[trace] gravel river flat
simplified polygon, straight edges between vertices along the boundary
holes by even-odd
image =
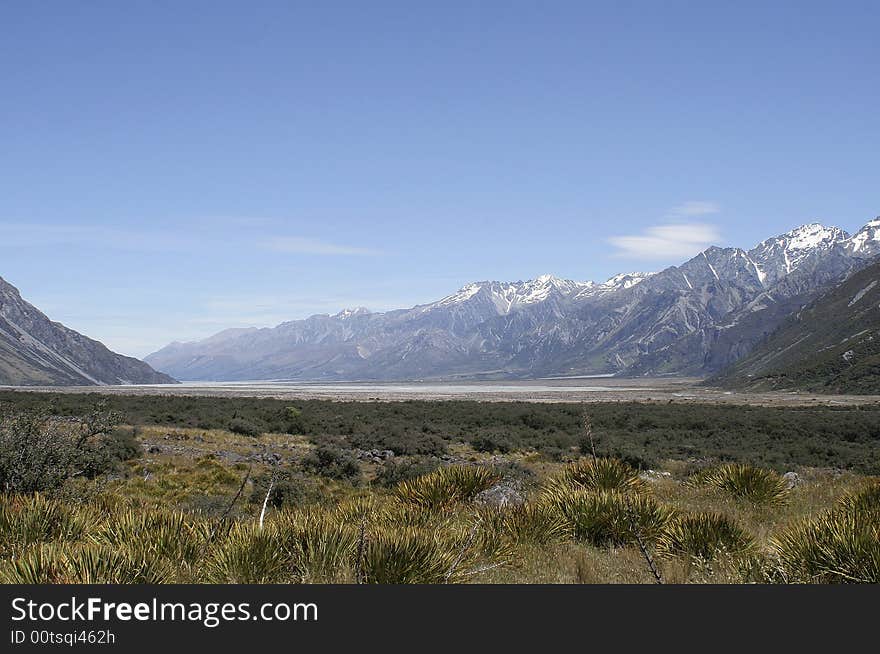
[[[111,394],[207,396],[212,397],[262,397],[288,399],[327,399],[345,401],[466,400],[489,401],[568,402],[614,402],[627,401],[652,402],[746,404],[773,406],[849,405],[880,403],[880,395],[827,395],[805,392],[739,392],[704,386],[695,378],[579,378],[529,380],[525,381],[381,382],[303,382],[281,381],[219,382],[188,382],[172,385],[148,385],[64,387],[4,387],[22,391],[67,392]]]

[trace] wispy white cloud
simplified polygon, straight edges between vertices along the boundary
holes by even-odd
[[[199,244],[198,240],[181,232],[118,228],[95,224],[49,224],[10,222],[0,222],[0,248],[44,248],[50,246],[70,246],[100,248],[128,251],[153,252],[175,252],[186,251],[190,248]]]
[[[672,218],[690,218],[719,213],[721,209],[717,203],[706,201],[687,201],[670,209],[667,213],[667,217]]]
[[[373,256],[381,254],[379,250],[362,247],[337,244],[310,238],[282,236],[264,240],[260,244],[263,248],[277,252],[329,256],[351,255],[364,256]]]
[[[650,227],[640,234],[616,236],[607,239],[617,250],[616,255],[645,260],[657,260],[689,257],[722,240],[717,226],[703,223],[678,223],[659,225]]]
[[[329,256],[375,256],[383,253],[378,249],[335,243],[313,238],[266,233],[273,225],[273,221],[249,218],[245,219],[223,218],[224,232],[206,233],[202,222],[182,223],[169,226],[160,224],[144,229],[93,224],[44,224],[0,221],[0,248],[19,248],[56,246],[60,245],[128,251],[157,252],[210,252],[224,246],[276,252]],[[263,230],[264,237],[255,237],[254,230],[257,226]],[[205,246],[209,241],[212,247],[206,250]]]

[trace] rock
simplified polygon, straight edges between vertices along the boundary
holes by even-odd
[[[639,478],[647,482],[654,482],[665,479],[671,479],[672,477],[671,473],[664,471],[657,471],[649,469],[639,473]]]
[[[242,456],[234,452],[223,450],[219,450],[213,453],[215,457],[231,463],[237,463],[246,460]],[[248,460],[253,460],[249,458]]]
[[[280,454],[273,452],[263,452],[256,455],[252,455],[247,457],[248,460],[272,465],[278,465],[282,462],[282,458]]]
[[[499,483],[481,492],[475,496],[474,502],[480,505],[501,508],[521,505],[525,501],[523,496],[518,489],[509,484]]]
[[[381,463],[395,456],[395,453],[391,450],[379,450],[375,449],[371,450],[363,450],[359,449],[354,451],[357,459],[369,461],[375,463]]]
[[[786,480],[789,490],[804,483],[803,479],[801,478],[799,474],[793,471],[789,471],[784,474],[782,478]]]
[[[162,448],[157,445],[153,444],[155,445],[150,445],[147,451],[148,453],[153,454],[158,454],[163,452]]]

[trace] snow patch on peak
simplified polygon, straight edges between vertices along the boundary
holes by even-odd
[[[783,236],[788,240],[788,247],[791,249],[811,249],[827,243],[845,240],[849,235],[838,227],[827,227],[819,223],[811,223],[790,231]]]
[[[650,272],[646,273],[642,272],[629,272],[615,275],[603,282],[601,286],[615,288],[628,288],[637,284],[656,273]]]
[[[360,306],[359,307],[349,308],[344,309],[338,313],[334,316],[335,318],[346,319],[354,316],[367,314],[371,313],[367,308]]]
[[[880,253],[880,215],[864,225],[857,233],[850,238],[847,244],[848,249],[854,254],[865,256],[873,256]]]
[[[839,244],[846,242],[850,235],[838,227],[830,227],[814,222],[796,228],[784,234],[766,240],[760,243],[746,254],[754,264],[762,284],[771,283],[790,273],[816,252],[826,252]]]
[[[426,305],[426,309],[438,306],[444,306],[461,303],[470,299],[480,291],[487,282],[476,282],[465,285],[455,293],[451,294],[432,304]]]
[[[753,248],[752,252],[763,250],[774,247],[781,247],[787,250],[802,250],[813,249],[817,247],[830,245],[836,242],[846,240],[849,236],[845,231],[837,227],[829,227],[817,222],[813,222],[796,228],[778,236],[763,241]]]

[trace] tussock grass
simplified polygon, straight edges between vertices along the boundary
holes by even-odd
[[[873,480],[862,487],[848,493],[841,498],[838,503],[841,510],[849,514],[862,516],[865,520],[876,524],[880,524],[880,481]]]
[[[284,513],[274,522],[279,544],[290,562],[297,580],[303,583],[328,582],[339,582],[349,580],[354,561],[358,538],[357,522],[352,522],[339,512],[331,513],[313,510],[305,512]]]
[[[620,460],[611,458],[583,458],[566,466],[554,483],[585,490],[596,491],[636,492],[644,490],[644,485],[635,469]]]
[[[280,505],[270,511],[262,530],[258,525],[259,505],[242,498],[230,514],[179,509],[201,493],[210,493],[224,509],[241,484],[248,467],[219,458],[165,456],[131,464],[132,476],[103,481],[81,480],[68,493],[22,496],[0,495],[0,581],[7,583],[438,583],[489,582],[520,583],[650,583],[652,579],[636,543],[637,534],[650,551],[661,555],[663,577],[679,582],[854,582],[879,580],[880,483],[853,474],[801,471],[807,484],[779,493],[774,472],[722,466],[702,473],[683,484],[672,478],[644,484],[633,468],[617,460],[585,458],[568,465],[536,456],[514,458],[544,485],[525,486],[523,505],[496,507],[472,503],[474,495],[500,481],[496,459],[463,446],[454,456],[477,464],[444,467],[391,489],[348,485],[321,478],[321,497],[308,503]]]
[[[745,464],[727,464],[703,471],[691,478],[690,484],[705,485],[722,491],[736,498],[757,506],[770,506],[780,504],[786,500],[789,493],[788,485],[783,477],[774,471]]]
[[[770,541],[780,576],[784,581],[834,583],[880,583],[880,498],[880,483],[874,482],[864,488],[846,495],[838,501],[833,509],[794,525]]]
[[[715,513],[699,513],[695,514],[675,516],[666,526],[657,541],[657,553],[663,557],[688,556],[708,561],[727,554],[737,555],[748,551],[754,544],[753,538],[736,522],[723,514]]]
[[[87,508],[71,505],[48,499],[42,495],[18,496],[0,495],[0,558],[14,557],[33,544],[54,541],[76,541],[82,539],[89,528],[98,522],[98,516]]]
[[[179,511],[167,511],[161,510],[147,511],[128,509],[112,515],[88,537],[93,543],[115,550],[127,547],[132,548],[148,558],[164,558],[183,564],[192,564],[201,557],[211,533],[211,525],[207,522],[193,517]]]
[[[472,500],[477,494],[489,488],[501,480],[501,475],[489,467],[481,466],[452,465],[412,479],[401,482],[396,489],[396,495],[401,501],[432,509],[447,507]]]
[[[53,544],[41,544],[29,550],[22,556],[0,568],[0,579],[3,583],[24,584],[154,584],[167,583],[173,580],[166,562],[156,559],[150,559],[127,548],[117,549],[91,544]]]
[[[473,562],[472,552],[468,552],[465,546],[442,532],[434,533],[410,527],[399,529],[382,528],[371,533],[366,543],[363,565],[364,576],[366,583],[389,584],[434,584],[461,581],[466,564]]]
[[[294,562],[281,545],[281,539],[276,529],[269,527],[261,530],[253,524],[240,524],[234,526],[225,537],[214,544],[204,566],[203,576],[210,583],[254,584],[277,583],[289,583],[297,578]]]
[[[675,513],[671,509],[660,504],[650,497],[641,495],[628,496],[615,491],[591,492],[577,489],[564,492],[557,492],[548,500],[566,521],[576,539],[598,546],[635,544],[640,537],[644,542],[655,542]]]

